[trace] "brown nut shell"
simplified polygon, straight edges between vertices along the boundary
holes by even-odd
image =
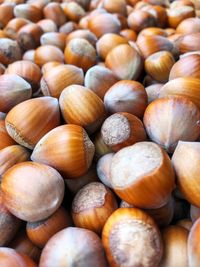
[[[127,44],[121,44],[111,50],[108,54],[105,60],[106,67],[110,68],[117,77],[122,80],[136,80],[139,76],[141,72],[143,64],[142,59],[139,53],[134,48]]]
[[[115,154],[111,163],[111,184],[114,190],[119,197],[129,203],[141,208],[158,208],[164,205],[169,201],[170,195],[175,186],[174,182],[174,171],[167,153],[156,144],[152,142],[139,142],[131,146],[122,149]]]
[[[115,84],[118,80],[118,79],[111,70],[105,67],[99,66],[96,65],[96,66],[91,67],[86,73],[85,75],[84,84],[87,88],[89,88],[95,93],[102,99],[103,99],[105,94],[109,89],[111,86]]]
[[[106,115],[106,114],[103,102],[94,92],[87,88],[79,85],[72,85],[65,88],[62,92],[59,99],[60,108],[64,119],[67,123],[70,123],[82,126],[90,133],[92,133],[96,131],[102,123]]]
[[[199,194],[200,190],[199,183],[199,172],[200,152],[199,154],[200,148],[200,143],[198,142],[187,142],[179,141],[178,145],[173,155],[172,160],[173,165],[176,173],[178,187],[180,191],[183,195],[186,200],[193,205],[200,207],[199,202]]]
[[[37,267],[37,266],[33,260],[26,255],[24,254],[19,253],[13,249],[5,247],[1,247],[0,250],[0,265],[6,267],[11,267],[9,266],[16,267],[22,267],[20,266],[29,267]]]
[[[60,113],[57,99],[50,97],[40,97],[25,101],[17,105],[12,109],[10,111],[7,115],[5,120],[6,122],[6,128],[10,136],[18,143],[32,150],[39,140],[48,132],[60,124]]]
[[[143,141],[147,140],[146,139],[146,135],[144,127],[142,121],[141,121],[135,116],[126,112],[118,112],[120,113],[115,113],[107,118],[103,123],[101,129],[101,133],[104,143],[114,151],[116,152],[125,147],[132,145],[135,143]]]
[[[4,202],[9,211],[17,217],[23,220],[33,222],[45,219],[51,215],[57,210],[61,203],[63,199],[64,193],[64,182],[60,174],[56,170],[51,167],[41,164],[33,162],[24,162],[17,164],[11,168],[4,174],[1,185]]]
[[[141,118],[143,115],[147,105],[147,95],[144,88],[142,84],[138,82],[130,80],[124,80],[117,82],[112,86],[110,88],[106,93],[104,97],[104,104],[106,109],[108,113],[112,114],[118,112],[127,112]]]
[[[197,140],[200,134],[200,127],[199,123],[200,117],[200,112],[197,106],[193,102],[188,99],[184,97],[177,96],[173,96],[168,98],[158,99],[150,103],[145,112],[143,121],[148,135],[152,140],[160,145],[170,153],[173,153],[177,145],[179,140],[186,141],[193,141]]]
[[[188,267],[187,243],[189,232],[189,231],[180,226],[175,225],[167,227],[163,230],[162,235],[163,240],[164,244],[164,248],[162,262],[161,260],[160,266],[165,267],[176,267],[179,265],[183,267]]]
[[[4,246],[8,245],[9,243],[13,238],[17,232],[19,228],[20,224],[20,220],[11,213],[10,212],[6,207],[2,196],[2,192],[0,190],[0,245],[1,247]]]
[[[32,89],[30,84],[22,78],[19,76],[15,74],[5,74],[0,76],[0,110],[3,112],[7,112],[11,110],[14,106],[22,102],[31,98],[32,93]]]
[[[200,79],[195,78],[191,77],[181,77],[179,78],[178,78],[171,80],[165,84],[159,92],[159,98],[164,98],[174,96],[180,96],[185,97],[192,101],[194,103],[200,108],[200,95],[199,91],[200,85]]]
[[[61,230],[70,226],[71,226],[71,219],[67,211],[62,207],[61,206],[58,210],[45,220],[34,222],[28,222],[26,225],[26,232],[30,241],[34,243],[37,247],[42,248],[43,248],[51,237]]]
[[[84,81],[84,77],[83,70],[75,66],[71,65],[62,65],[53,68],[46,72],[45,72],[41,81],[41,89],[44,95],[50,95],[53,97],[59,98],[60,95],[63,90],[68,86],[73,84],[82,85]]]
[[[39,141],[34,150],[30,158],[34,161],[46,164],[51,166],[55,168],[67,177],[64,178],[75,178],[80,176],[86,173],[91,165],[94,154],[94,146],[87,134],[85,130],[81,126],[70,124],[60,126],[52,130],[48,133]]]
[[[17,145],[12,145],[0,150],[0,179],[6,171],[10,168],[16,164],[21,162],[28,161],[30,157],[30,152],[25,148],[21,146]]]
[[[110,266],[116,267],[120,266],[133,267],[139,266],[154,267],[158,267],[162,256],[163,250],[163,246],[161,238],[160,233],[155,223],[151,217],[147,214],[139,209],[133,208],[120,208],[113,213],[109,218],[106,223],[103,229],[102,238],[103,244]]]
[[[30,61],[22,60],[21,61],[17,61],[11,64],[9,64],[8,68],[7,68],[5,73],[8,74],[14,74],[18,75],[27,81],[31,85],[33,92],[39,91],[38,90],[41,77],[41,72],[39,67],[34,63]]]
[[[72,204],[72,216],[75,226],[91,230],[95,232],[100,234],[105,223],[108,218],[118,206],[115,197],[111,191],[105,186],[99,182],[92,182],[85,186],[81,189],[79,191],[74,198]]]
[[[73,38],[75,39],[71,39],[67,44],[64,52],[65,60],[67,64],[71,64],[76,66],[82,68],[84,72],[85,72],[96,63],[96,51],[94,47],[85,39],[81,38]]]
[[[200,259],[199,255],[200,251],[199,241],[200,231],[200,219],[198,219],[194,224],[189,234],[188,243],[188,255],[189,267],[198,267],[199,265]]]
[[[75,227],[69,227],[59,232],[50,239],[43,250],[40,260],[39,267],[51,267],[53,262],[54,267],[60,267],[60,262],[64,262],[68,265],[72,265],[92,267],[106,267],[107,265],[101,240],[95,233],[89,230]]]
[[[17,60],[20,60],[22,56],[22,54],[19,45],[16,41],[6,38],[0,38],[0,63],[7,65],[8,64],[12,63]]]

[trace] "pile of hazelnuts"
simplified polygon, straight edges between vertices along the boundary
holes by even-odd
[[[0,267],[183,267],[200,267],[200,59],[200,0],[194,0],[113,0],[0,0]]]

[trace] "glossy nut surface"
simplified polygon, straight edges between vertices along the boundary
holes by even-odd
[[[71,124],[68,124],[57,127],[45,135],[37,144],[30,158],[34,161],[46,164],[52,166],[65,175],[65,178],[75,178],[80,176],[86,173],[91,165],[94,154],[94,146],[92,142],[84,129],[80,126]]]
[[[46,245],[42,253],[39,266],[42,267],[51,267],[53,262],[55,267],[60,267],[60,262],[64,261],[65,262],[70,265],[75,265],[74,264],[82,266],[93,267],[93,266],[100,267],[106,267],[107,265],[102,245],[101,240],[95,233],[89,230],[79,228],[69,227],[59,232],[50,239]]]
[[[60,113],[57,99],[52,97],[38,97],[40,98],[31,99],[23,102],[17,105],[7,114],[6,119],[6,128],[10,136],[18,143],[32,150],[39,140],[48,132],[52,129],[56,127],[60,124]]]
[[[188,99],[184,97],[177,96],[173,96],[173,97],[157,99],[150,103],[145,112],[143,120],[147,133],[152,140],[160,145],[170,153],[173,153],[177,145],[179,140],[188,141],[193,141],[197,140],[200,133],[200,128],[199,123],[200,113],[198,108],[193,102]],[[184,114],[184,117],[181,115]]]
[[[25,162],[17,164],[11,168],[5,173],[3,177],[1,186],[4,200],[5,204],[9,211],[17,217],[23,220],[33,222],[44,219],[51,215],[57,210],[61,203],[64,195],[64,182],[60,174],[56,170],[51,167],[41,164],[33,162]],[[27,175],[30,177],[27,179]]]
[[[60,107],[64,120],[68,123],[79,125],[83,127],[90,133],[95,132],[102,123],[104,118],[106,114],[103,102],[94,92],[87,88],[79,85],[71,85],[64,89],[61,94],[59,99],[59,103]]]

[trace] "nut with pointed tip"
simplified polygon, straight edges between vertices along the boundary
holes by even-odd
[[[34,23],[39,21],[40,20],[41,20],[43,15],[42,10],[35,6],[27,3],[23,3],[25,4],[20,4],[15,6],[14,9],[14,14],[16,18],[23,18],[28,20],[34,22]]]
[[[181,54],[194,51],[200,50],[200,32],[196,33],[194,33],[183,35],[183,36],[180,40],[179,44],[178,45],[179,50]]]
[[[31,85],[33,92],[37,92],[39,88],[39,85],[41,77],[41,72],[39,67],[34,63],[30,61],[22,60],[21,61],[17,61],[9,65],[5,72],[5,74],[14,74],[18,75],[28,82]]]
[[[195,78],[191,77],[181,77],[179,78],[178,78],[171,80],[165,84],[159,92],[159,98],[164,98],[174,96],[180,96],[185,97],[192,101],[194,103],[200,108],[200,96],[199,92],[200,84],[200,79]]]
[[[34,58],[35,63],[39,66],[42,67],[45,63],[53,61],[57,61],[63,63],[64,61],[64,55],[62,51],[62,50],[57,47],[53,45],[41,45],[43,46],[39,46],[35,51]]]
[[[16,105],[30,98],[31,98],[32,92],[31,85],[22,78],[19,76],[15,74],[5,74],[0,76],[0,110],[5,113],[9,111]]]
[[[41,82],[41,89],[44,95],[50,95],[53,97],[59,98],[60,95],[63,90],[67,87],[73,84],[82,85],[84,81],[84,76],[83,71],[82,69],[72,65],[59,65],[61,66],[54,67],[52,68],[48,71],[44,73]]]
[[[138,39],[136,43],[138,46],[144,58],[146,58],[152,54],[157,52],[160,51],[165,50],[171,52],[173,51],[174,47],[173,43],[172,43],[166,38],[162,36],[158,35],[151,35],[149,36],[142,36]]]
[[[193,7],[189,6],[181,6],[177,8],[172,8],[168,9],[167,13],[168,19],[168,23],[171,28],[175,28],[176,29],[179,24],[183,21],[188,18],[195,17],[195,11]]]
[[[70,21],[79,22],[80,19],[86,15],[86,13],[84,9],[76,2],[72,2],[66,3],[65,2],[61,4],[61,6],[66,16]]]
[[[20,60],[22,56],[21,51],[19,45],[16,41],[6,38],[0,38],[0,63],[5,64],[3,65],[7,65],[11,63],[12,63],[17,60]]]
[[[47,19],[49,19],[55,22],[56,25],[59,26],[63,25],[66,21],[67,19],[65,14],[59,3],[54,2],[50,2],[45,6],[43,10],[44,16]]]
[[[97,52],[100,57],[104,60],[110,51],[115,47],[121,44],[128,44],[128,43],[127,39],[123,37],[118,34],[112,33],[106,33],[108,34],[104,34],[101,38],[100,37],[96,45]]]
[[[199,69],[200,63],[200,54],[191,54],[193,55],[189,55],[180,59],[175,63],[171,69],[169,77],[169,80],[172,80],[181,77],[191,77],[200,79],[200,67]]]
[[[34,222],[45,219],[54,213],[60,206],[64,196],[64,181],[60,174],[56,170],[49,166],[33,162],[23,162],[15,165],[6,172],[3,177],[1,185],[2,192],[5,205],[12,214],[21,219],[30,222]]]
[[[145,69],[148,75],[149,75],[155,80],[159,82],[167,82],[169,78],[170,71],[172,68],[175,62],[173,55],[170,52],[166,51],[160,51],[153,54],[146,58],[145,63]]]
[[[178,96],[174,96],[174,97],[158,99],[149,104],[144,114],[144,119],[143,119],[146,131],[151,140],[155,142],[160,145],[170,153],[173,153],[177,145],[179,140],[189,141],[193,141],[197,140],[200,134],[200,127],[199,123],[200,119],[200,112],[197,106],[193,102],[186,98]]]
[[[60,126],[52,130],[43,137],[37,144],[31,156],[31,160],[49,165],[55,168],[65,176],[65,178],[74,178],[79,177],[87,172],[91,165],[94,154],[95,149],[93,144],[86,132],[83,128],[77,125],[68,124],[66,125]]]
[[[93,14],[93,16],[89,18],[88,26],[89,30],[93,32],[98,38],[102,36],[107,33],[119,33],[121,29],[121,24],[118,18],[115,17],[115,16],[108,13],[103,13],[101,14],[97,14],[95,17]]]
[[[139,53],[134,48],[127,44],[121,44],[111,50],[108,54],[105,60],[106,67],[107,67],[113,71],[113,72],[119,79],[124,80],[136,80],[139,76],[141,72],[143,65],[142,59]]]
[[[141,118],[143,115],[147,105],[147,95],[144,88],[142,84],[138,82],[129,80],[123,80],[116,83],[112,86],[110,88],[106,93],[104,97],[104,104],[107,111],[111,114],[118,112],[127,112]]]
[[[7,115],[5,121],[7,130],[10,136],[18,143],[32,150],[39,140],[48,132],[52,129],[56,127],[60,124],[60,115],[58,101],[56,98],[48,97],[40,97],[28,100],[27,100],[17,105],[13,108],[10,111]]]
[[[197,33],[200,32],[200,18],[194,17],[195,18],[191,18],[185,19],[178,25],[176,29],[176,33],[183,34]]]
[[[127,18],[129,28],[137,32],[137,33],[146,28],[156,26],[156,21],[155,17],[151,14],[145,11],[141,10],[135,10],[128,16],[128,20]]]
[[[81,38],[75,38],[73,39],[72,39],[68,42],[64,51],[65,61],[67,64],[71,64],[76,66],[82,68],[85,73],[88,69],[96,64],[96,51],[94,47],[85,39]]]
[[[165,8],[161,6],[156,4],[157,5],[147,5],[141,8],[143,10],[151,14],[155,17],[156,21],[156,26],[158,27],[165,28],[167,23],[167,12]]]
[[[72,85],[65,88],[62,92],[59,99],[59,103],[60,107],[64,120],[68,123],[79,125],[83,127],[90,133],[95,132],[100,126],[105,118],[106,114],[104,105],[102,100],[91,90],[85,87],[78,85]]]
[[[112,85],[113,86],[117,81],[118,83],[118,78],[115,76],[111,70],[105,67],[99,66],[96,65],[96,66],[91,67],[86,73],[85,77],[84,84],[87,88],[89,88],[95,93],[103,100],[104,97],[106,93]]]
[[[108,219],[103,229],[102,236],[103,245],[105,250],[108,261],[111,266],[119,266],[134,267],[139,266],[154,267],[158,267],[163,253],[163,246],[161,236],[157,226],[154,221],[149,215],[142,211],[138,209],[134,208],[120,208],[114,212]]]

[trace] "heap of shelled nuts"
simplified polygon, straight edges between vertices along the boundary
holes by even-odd
[[[27,0],[0,0],[0,212],[0,267],[139,267],[200,267],[200,58],[200,0],[176,0],[171,3],[166,0]]]

